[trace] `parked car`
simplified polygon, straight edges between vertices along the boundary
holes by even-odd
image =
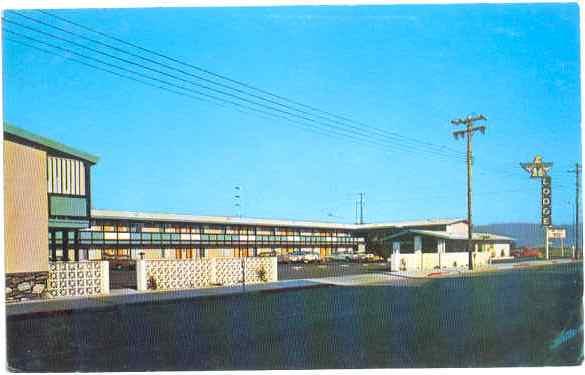
[[[358,262],[359,260],[359,254],[349,253],[347,254],[346,255],[346,260],[352,262]]]
[[[511,255],[516,258],[525,257],[540,257],[540,252],[538,249],[534,248],[523,247],[523,248],[516,249],[511,252]]]
[[[368,253],[364,254],[359,254],[358,257],[358,261],[362,263],[373,263],[383,261],[383,258],[379,256],[372,253]]]
[[[315,263],[319,261],[320,260],[320,256],[318,254],[314,253],[295,252],[289,255],[289,261],[292,263]]]
[[[302,262],[303,256],[303,254],[298,252],[293,253],[288,255],[288,259],[290,263],[298,263]]]
[[[314,253],[305,253],[304,255],[303,253],[302,261],[305,263],[315,263],[320,261],[320,257],[318,254]]]
[[[277,256],[277,255],[276,251],[270,251],[272,252],[266,252],[260,253],[259,252],[258,257],[273,257]]]
[[[323,258],[327,261],[334,262],[343,262],[348,261],[347,254],[342,253],[338,253],[336,254],[332,254]]]

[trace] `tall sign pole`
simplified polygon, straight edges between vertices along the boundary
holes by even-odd
[[[576,163],[574,170],[569,170],[568,173],[575,173],[576,177],[576,184],[575,207],[575,253],[574,258],[579,256],[580,252],[579,253],[581,239],[580,232],[581,234],[580,227],[580,187],[581,171],[581,167],[579,163]]]
[[[467,143],[467,211],[468,233],[467,249],[468,253],[468,266],[469,270],[473,270],[473,258],[472,254],[473,248],[472,234],[473,230],[472,225],[472,164],[473,160],[472,151],[472,137],[474,132],[479,131],[484,135],[486,127],[484,126],[480,126],[474,127],[474,121],[487,120],[487,118],[483,115],[476,116],[468,116],[464,118],[455,119],[451,121],[451,124],[456,125],[464,125],[466,129],[453,132],[455,139],[463,138],[466,137]]]
[[[532,163],[520,163],[521,167],[529,173],[532,179],[541,179],[541,224],[544,230],[545,244],[545,251],[546,259],[549,259],[549,229],[552,225],[552,185],[551,178],[548,173],[552,167],[553,163],[545,163],[540,155],[536,155]]]

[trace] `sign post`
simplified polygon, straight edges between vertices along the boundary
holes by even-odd
[[[544,228],[545,232],[545,256],[546,260],[549,260],[549,233],[546,227]]]
[[[520,163],[521,167],[529,173],[531,178],[541,179],[541,224],[544,230],[545,244],[545,251],[546,259],[549,260],[549,233],[548,229],[552,224],[552,187],[551,178],[548,174],[552,166],[552,163],[543,162],[541,155],[536,155],[532,163]]]
[[[564,256],[564,240],[566,237],[566,230],[563,228],[548,228],[547,230],[548,238],[551,239],[560,239],[561,243],[561,256]]]

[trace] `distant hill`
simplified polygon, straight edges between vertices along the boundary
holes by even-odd
[[[544,242],[544,234],[542,226],[540,224],[528,223],[496,223],[492,224],[474,226],[474,231],[479,232],[487,232],[511,237],[515,239],[517,246],[541,246]],[[565,240],[565,246],[572,246],[574,243],[575,229],[575,225],[558,225],[557,228],[565,228],[567,232],[567,237]]]

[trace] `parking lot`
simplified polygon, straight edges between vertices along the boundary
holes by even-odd
[[[293,263],[278,265],[278,279],[281,280],[328,277],[336,276],[349,275],[380,271],[389,270],[389,264],[385,262],[373,263],[330,262],[322,264],[307,264],[301,263],[297,264]],[[110,285],[111,289],[136,289],[136,271],[132,270],[110,270]]]
[[[384,262],[376,263],[360,263],[338,262],[330,262],[332,263],[318,264],[278,264],[278,276],[279,280],[295,279],[314,278],[349,275],[380,271],[389,270],[389,263]]]

